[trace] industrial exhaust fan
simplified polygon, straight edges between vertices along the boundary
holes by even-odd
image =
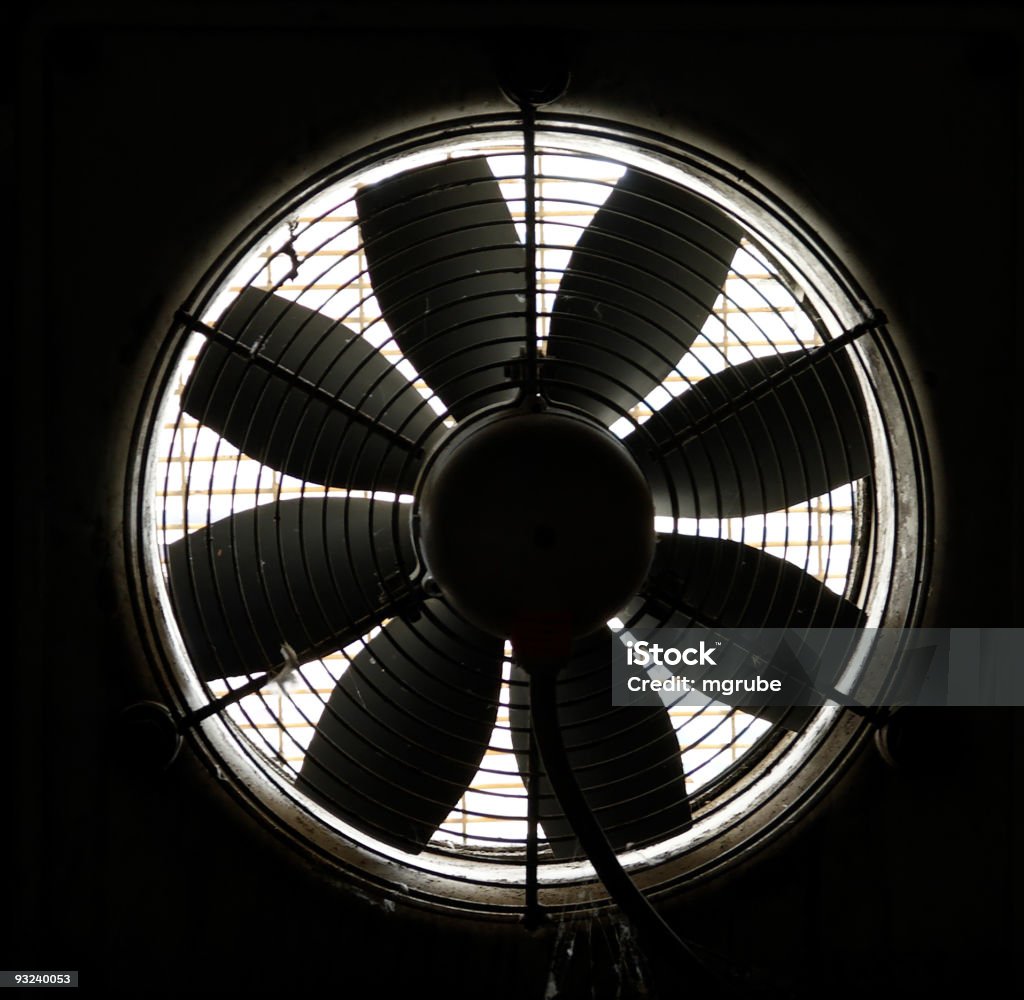
[[[644,933],[670,936],[628,877],[640,870],[677,878],[735,813],[771,830],[759,804],[804,767],[826,770],[839,755],[834,712],[713,703],[696,711],[649,701],[616,708],[610,694],[611,645],[636,626],[828,629],[874,623],[911,601],[891,588],[901,521],[891,515],[895,458],[910,440],[900,372],[880,314],[811,230],[752,181],[689,146],[606,121],[549,115],[520,95],[516,111],[431,126],[333,166],[258,217],[177,314],[143,434],[138,525],[153,622],[164,622],[163,659],[176,735],[191,727],[229,770],[262,776],[267,811],[302,817],[296,837],[313,825],[344,854],[391,858],[404,885],[427,899],[446,878],[476,904],[540,914],[563,890],[593,868]],[[434,888],[417,889],[408,872],[430,874]]]

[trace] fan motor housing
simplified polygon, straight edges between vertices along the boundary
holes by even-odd
[[[575,414],[549,409],[504,411],[455,432],[441,447],[425,471],[414,516],[420,556],[434,582],[453,605],[480,629],[503,637],[516,636],[563,617],[560,624],[575,638],[597,630],[636,593],[648,572],[655,549],[654,510],[649,486],[630,456],[611,434]]]

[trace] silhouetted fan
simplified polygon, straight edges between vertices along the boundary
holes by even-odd
[[[487,159],[477,156],[412,169],[359,190],[356,203],[369,283],[396,346],[446,410],[447,426],[421,393],[361,332],[271,291],[245,288],[212,328],[183,391],[183,410],[251,457],[303,482],[365,493],[283,498],[210,524],[167,546],[172,600],[191,661],[203,681],[275,671],[293,655],[301,663],[350,645],[382,625],[343,672],[320,718],[297,779],[299,788],[356,829],[409,851],[421,851],[467,790],[487,750],[499,704],[505,636],[470,624],[449,595],[423,579],[419,532],[399,494],[417,493],[431,462],[498,409],[522,404],[525,332],[529,325],[527,253]],[[562,275],[537,369],[548,411],[587,428],[610,427],[663,382],[691,347],[715,306],[744,233],[724,209],[666,179],[629,167],[584,230]],[[644,475],[658,515],[718,518],[775,511],[870,474],[865,418],[845,354],[826,345],[729,366],[676,397],[617,444]],[[610,630],[603,626],[579,640],[559,681],[559,707],[569,758],[613,847],[658,841],[685,829],[691,818],[678,742],[668,712],[656,698],[641,708],[612,708],[609,694]],[[765,552],[724,539],[670,535],[659,543],[651,572],[619,616],[649,623],[825,627],[860,623],[861,611],[800,569]],[[529,525],[523,548],[573,545],[600,553],[609,539],[569,521]],[[576,854],[573,832],[541,776],[541,823],[557,858]],[[529,784],[529,711],[515,671],[510,706],[513,748]],[[513,511],[498,528],[507,534],[521,528]],[[584,511],[593,498],[578,494],[574,504]]]

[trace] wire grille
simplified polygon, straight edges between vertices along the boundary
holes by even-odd
[[[286,459],[283,468],[267,461],[253,415],[245,432],[219,433],[182,404],[205,344],[229,328],[224,319],[245,291],[259,289],[333,320],[344,334],[372,348],[419,395],[413,411],[425,415],[417,443],[429,450],[442,432],[459,424],[459,398],[440,361],[429,372],[416,370],[378,297],[358,206],[360,193],[390,177],[411,176],[434,163],[485,158],[520,240],[527,240],[527,182],[522,145],[504,137],[453,149],[427,151],[347,179],[308,200],[261,238],[197,321],[181,351],[153,447],[157,546],[164,557],[172,602],[187,633],[184,586],[166,566],[169,549],[247,511],[326,498],[347,505],[366,500],[382,506],[378,523],[405,518],[415,502],[412,480],[373,473],[354,489],[295,474],[298,463]],[[757,359],[811,353],[829,339],[822,322],[798,282],[750,232],[745,232],[729,261],[725,282],[691,344],[681,340],[667,372],[649,390],[606,424],[625,441],[703,381]],[[853,479],[785,507],[732,516],[658,515],[655,526],[661,535],[729,540],[786,561],[855,604],[871,528],[864,517],[866,482]],[[354,661],[404,613],[404,588],[390,579],[382,587],[393,600],[389,612],[362,630],[346,621],[331,634],[337,643],[303,653],[295,670],[224,708],[224,717],[272,769],[298,780],[310,746],[339,684]],[[577,244],[631,166],[608,154],[567,149],[541,142],[535,159],[536,257],[536,345],[541,358],[558,356],[551,336],[560,287]],[[494,726],[475,776],[431,837],[427,849],[466,856],[521,858],[526,838],[527,795],[514,747],[509,707],[512,650],[507,640],[500,652],[502,680]],[[723,704],[699,710],[677,706],[669,711],[694,815],[721,805],[717,794],[772,747],[797,735]],[[207,697],[214,701],[276,666],[256,659],[244,670],[199,671]],[[491,362],[482,394],[481,403],[501,403],[508,375]],[[330,552],[338,574],[357,571],[344,552]],[[365,426],[349,420],[357,450],[368,448]],[[231,627],[258,630],[251,607]],[[322,364],[308,376],[319,388],[329,385]],[[339,802],[327,808],[350,824],[356,818]],[[360,366],[342,352],[325,367]],[[632,360],[608,355],[608,368],[628,368]],[[521,308],[511,319],[522,326],[526,292],[515,294]],[[326,418],[318,418],[317,432],[326,440],[332,432]],[[850,377],[846,391],[859,398],[862,383]],[[211,637],[195,634],[185,636],[189,649]],[[288,430],[282,404],[273,424]],[[249,367],[259,347],[247,346]],[[611,628],[623,628],[626,609]],[[412,578],[414,565],[398,560]],[[381,582],[362,580],[363,590]]]

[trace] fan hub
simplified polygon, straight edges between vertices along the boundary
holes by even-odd
[[[647,482],[628,453],[610,433],[570,414],[549,411],[505,413],[456,431],[427,468],[417,496],[419,555],[442,593],[468,620],[494,635],[509,637],[560,621],[573,637],[595,632],[636,594],[647,573],[654,553],[653,503]]]

